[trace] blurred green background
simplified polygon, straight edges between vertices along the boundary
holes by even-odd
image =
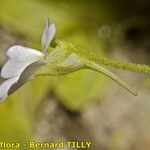
[[[146,150],[150,149],[150,120],[148,116],[150,115],[150,96],[149,92],[150,86],[150,81],[148,75],[113,70],[137,88],[140,93],[138,97],[134,97],[125,91],[115,83],[98,73],[91,71],[82,71],[60,77],[40,77],[28,83],[11,96],[5,102],[0,105],[0,140],[11,141],[18,141],[23,142],[35,139],[39,141],[76,140],[90,140],[94,141],[93,149],[116,150],[141,149]],[[51,22],[55,23],[57,28],[56,39],[61,39],[70,41],[96,54],[119,59],[123,61],[130,61],[136,63],[142,63],[150,65],[150,2],[147,0],[132,0],[134,1],[125,0],[121,1],[117,0],[51,0],[0,0],[0,62],[1,68],[7,59],[6,54],[7,49],[12,45],[19,44],[41,50],[41,37],[46,20],[49,16]],[[138,126],[141,122],[144,124]],[[146,134],[143,130],[147,130]]]

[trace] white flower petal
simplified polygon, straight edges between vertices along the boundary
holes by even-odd
[[[30,64],[36,61],[37,61],[43,57],[44,57],[44,54],[36,50],[29,48],[28,48],[21,46],[13,46],[8,50],[7,54],[9,58],[10,59],[6,62],[1,71],[1,77],[6,78],[10,78],[15,76],[19,76],[24,69]]]
[[[48,40],[49,44],[50,44],[55,35],[56,31],[56,27],[55,24],[51,24],[49,28],[49,30],[48,35],[49,33]],[[48,46],[49,48],[49,45]]]
[[[37,69],[43,65],[45,65],[46,62],[44,61],[38,61],[36,62],[35,62],[26,67],[21,74],[17,82],[11,86],[11,87],[8,92],[9,95],[13,93],[19,88],[29,81],[33,79],[35,77],[39,75],[40,74],[36,74],[36,69]]]
[[[10,78],[16,76],[18,76],[23,70],[26,66],[27,64],[24,62],[16,60],[10,59],[5,63],[5,64],[2,69],[1,72],[1,76],[4,78]]]
[[[18,81],[19,77],[14,77],[12,78],[11,78],[3,82],[0,86],[0,103],[4,101],[8,96],[8,92],[11,86]]]
[[[27,61],[29,62],[33,60],[37,60],[39,57],[43,57],[44,55],[43,53],[37,50],[30,48],[19,45],[15,45],[15,46],[10,47],[7,52],[7,56],[10,58],[12,58],[16,60]]]
[[[0,87],[0,103],[4,101],[7,97],[13,93],[23,85],[34,78],[35,77],[37,77],[35,76],[39,74],[34,74],[37,68],[38,69],[40,66],[45,65],[46,62],[44,61],[36,61],[38,62],[34,62],[26,67],[20,75],[20,76],[9,78],[11,79],[8,79],[1,84]]]
[[[45,52],[47,50],[51,42],[55,35],[56,31],[56,29],[55,24],[53,24],[49,25],[49,20],[47,20],[45,28],[43,33],[41,43],[42,41],[42,46]]]

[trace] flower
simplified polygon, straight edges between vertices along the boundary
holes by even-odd
[[[7,52],[8,60],[4,65],[1,70],[1,77],[5,79],[5,80],[0,86],[0,102],[3,102],[8,96],[14,92],[24,84],[30,80],[34,78],[33,73],[33,72],[35,69],[43,64],[44,64],[44,60],[45,54],[51,42],[55,35],[56,29],[54,24],[49,25],[49,20],[48,20],[45,27],[42,38],[42,45],[44,52],[44,53],[41,52],[37,50],[18,45],[15,45],[9,48]]]
[[[115,60],[108,59],[104,57],[100,56],[96,56],[96,55],[81,48],[69,42],[57,40],[55,42],[55,46],[50,48],[48,52],[49,46],[55,35],[56,31],[55,24],[49,25],[49,19],[46,23],[41,42],[42,41],[43,53],[39,51],[34,49],[21,46],[13,46],[8,49],[7,55],[9,59],[2,68],[1,73],[1,77],[6,80],[0,85],[0,102],[3,102],[8,96],[14,92],[24,84],[35,77],[41,75],[48,75],[52,76],[65,75],[83,69],[88,69],[99,72],[112,79],[131,93],[136,96],[137,94],[125,81],[121,79],[116,75],[107,69],[106,70],[105,66],[114,68],[141,72],[150,73],[150,67],[146,65],[135,64],[122,62]]]

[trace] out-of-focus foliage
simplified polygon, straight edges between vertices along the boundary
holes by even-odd
[[[11,0],[8,2],[4,0],[1,0],[0,5],[0,25],[7,30],[12,34],[17,34],[20,39],[21,43],[27,46],[36,48],[41,49],[41,45],[40,40],[44,25],[47,18],[48,17],[56,23],[57,29],[57,34],[56,38],[60,38],[68,40],[79,44],[88,50],[90,50],[99,54],[104,55],[105,50],[105,46],[104,41],[100,39],[96,30],[92,26],[92,21],[93,20],[89,21],[86,7],[84,8],[78,3],[70,3],[61,1],[59,2],[52,1],[26,0],[18,1],[20,0]],[[102,93],[105,88],[106,78],[105,78],[97,73],[94,73],[90,71],[82,71],[63,77],[42,77],[35,80],[27,84],[10,97],[7,101],[0,106],[0,120],[2,120],[1,125],[0,132],[0,136],[8,140],[10,139],[17,140],[26,140],[32,136],[32,128],[34,121],[35,112],[38,111],[36,108],[52,89],[57,95],[61,103],[69,109],[73,111],[78,111],[82,109],[82,107],[86,105],[90,102],[97,99]],[[93,14],[88,14],[92,17],[97,17],[97,12],[94,11]],[[89,18],[94,20],[97,18]],[[16,139],[15,139],[14,134],[16,135]]]
[[[66,0],[12,0],[8,1],[4,0],[0,0],[0,28],[1,30],[5,29],[9,33],[18,37],[17,44],[23,43],[26,46],[32,47],[41,50],[41,45],[40,40],[45,22],[48,17],[56,23],[57,29],[56,38],[61,39],[68,40],[100,55],[106,55],[106,48],[112,43],[118,44],[123,38],[123,31],[128,29],[130,27],[136,27],[141,29],[145,29],[146,33],[149,33],[149,26],[148,19],[149,13],[143,11],[148,4],[145,3],[148,1],[133,0],[135,1],[128,1],[98,0],[93,1],[91,0],[76,0],[72,1]],[[102,97],[105,90],[105,86],[108,80],[103,76],[94,72],[85,70],[61,77],[40,77],[27,84],[10,97],[7,101],[0,106],[0,136],[8,140],[15,140],[24,141],[29,139],[32,135],[35,113],[39,111],[37,108],[51,91],[53,91],[60,102],[62,104],[68,109],[72,111],[81,111],[86,106],[100,97]],[[120,134],[116,134],[110,143],[111,144],[117,147],[118,141],[122,138]],[[4,35],[0,34],[0,43],[2,38],[8,39],[4,31]],[[7,47],[14,43],[12,41],[7,44],[11,44],[7,46]],[[137,11],[141,14],[142,11],[144,15],[139,15]],[[136,6],[133,10],[132,5]],[[142,38],[139,36],[138,41]],[[132,29],[128,34],[132,31]]]
[[[30,137],[32,136],[32,127],[34,120],[35,115],[34,113],[39,110],[36,110],[36,109],[43,97],[48,91],[51,87],[51,81],[44,79],[37,79],[32,82],[33,83],[27,83],[29,84],[25,85],[23,89],[21,89],[16,93],[12,96],[4,103],[0,105],[0,117],[1,121],[0,130],[0,137],[3,137],[5,141],[13,140],[17,140],[21,141],[26,140]]]

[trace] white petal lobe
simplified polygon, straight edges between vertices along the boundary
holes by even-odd
[[[45,56],[43,54],[43,53],[37,50],[31,48],[23,47],[25,46],[15,45],[17,46],[13,46],[8,49],[7,54],[8,57],[11,58],[23,61],[32,61],[33,59],[37,59],[37,58]]]
[[[20,76],[21,72],[30,64],[36,61],[37,61],[43,57],[44,57],[43,53],[40,52],[36,50],[29,48],[28,48],[21,46],[14,46],[10,48],[9,49],[7,53],[7,54],[9,58],[8,60],[3,67],[1,71],[1,77],[5,78],[9,78],[17,76]]]
[[[8,92],[11,86],[18,81],[19,77],[14,77],[12,78],[11,78],[3,82],[0,86],[0,103],[4,101],[8,96]]]
[[[20,74],[24,68],[25,64],[23,62],[16,60],[18,61],[11,59],[9,59],[5,64],[2,69],[1,72],[1,77],[6,78],[10,78],[16,76]]]
[[[55,24],[53,24],[49,25],[49,20],[47,20],[45,28],[43,33],[41,43],[42,41],[42,46],[45,53],[48,48],[51,42],[55,35],[56,31],[56,29]]]
[[[55,24],[51,24],[49,28],[49,34],[48,38],[49,44],[50,44],[55,35],[56,31],[56,29]]]

